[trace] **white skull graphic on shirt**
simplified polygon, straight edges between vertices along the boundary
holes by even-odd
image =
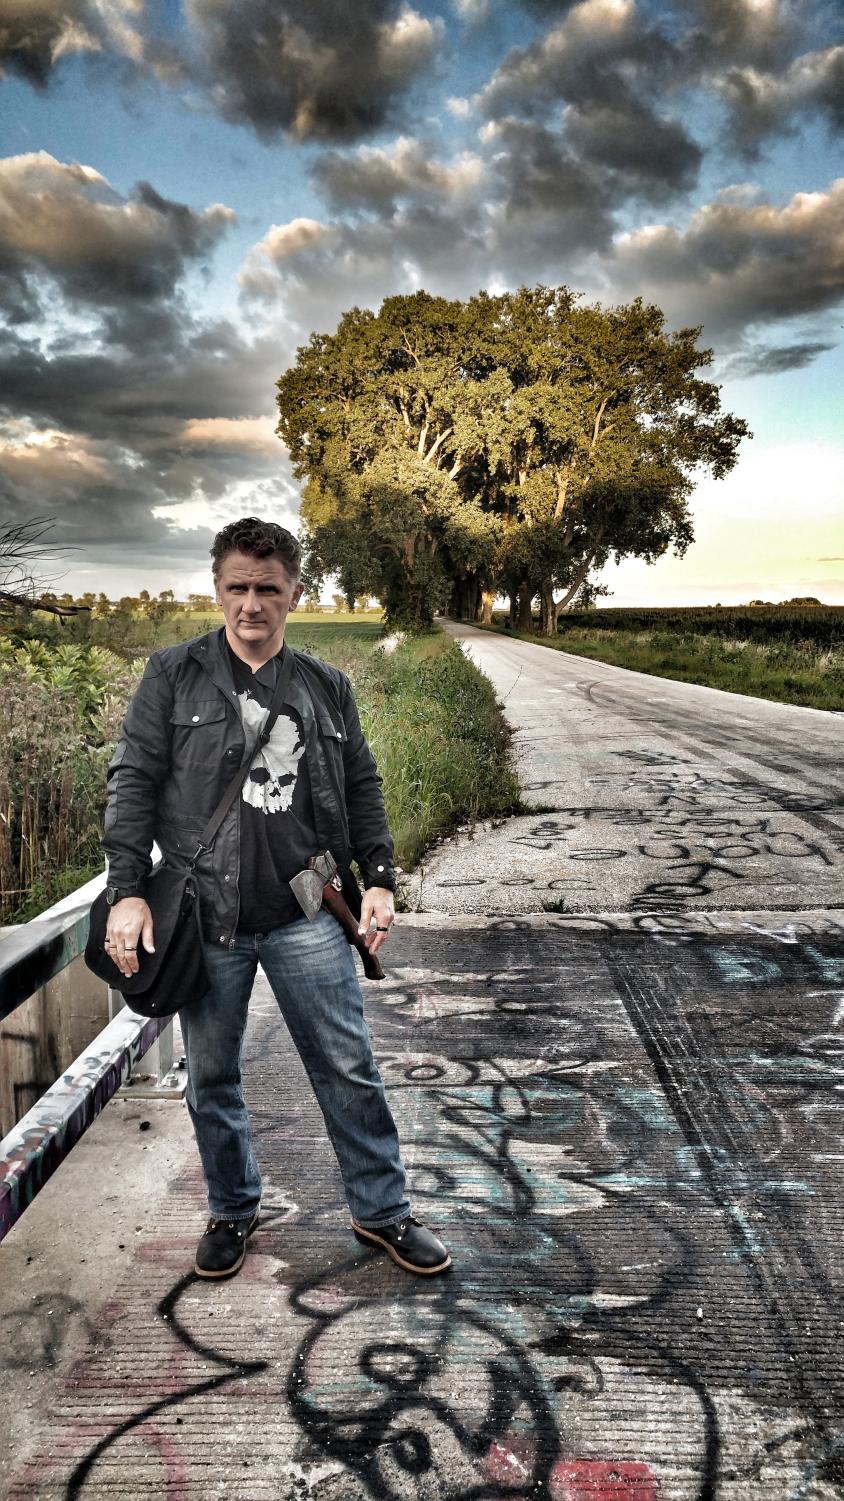
[[[306,746],[299,741],[299,730],[295,720],[281,711],[272,729],[269,741],[255,755],[242,791],[243,800],[266,815],[290,810],[298,774],[298,764]],[[266,716],[266,709],[255,699],[244,692],[237,696],[246,733],[254,737]]]

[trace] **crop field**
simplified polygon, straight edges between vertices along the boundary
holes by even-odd
[[[637,609],[600,609],[563,615],[556,638],[522,634],[521,639],[652,675],[710,686],[737,693],[827,710],[844,711],[844,606],[780,607]],[[495,629],[505,630],[504,618],[496,618]]]
[[[844,646],[844,606],[783,606],[727,607],[696,607],[602,609],[572,612],[561,617],[560,630],[564,633],[580,629],[595,631],[669,631],[678,634],[713,635],[726,638],[768,642],[774,641],[811,642],[820,647]]]

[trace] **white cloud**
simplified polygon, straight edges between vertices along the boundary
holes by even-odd
[[[270,416],[233,418],[214,417],[193,419],[185,423],[179,435],[180,442],[186,446],[205,447],[222,447],[245,451],[258,450],[281,454],[285,452],[285,447],[275,433],[276,419]]]

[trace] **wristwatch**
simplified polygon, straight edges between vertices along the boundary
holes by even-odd
[[[137,886],[121,888],[113,884],[107,884],[105,892],[107,905],[111,907],[121,900],[127,897],[141,895]]]

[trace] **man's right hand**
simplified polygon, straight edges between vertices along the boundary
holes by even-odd
[[[145,899],[138,897],[126,897],[117,902],[109,911],[105,943],[105,949],[123,975],[127,977],[137,973],[139,969],[137,951],[139,940],[148,953],[154,952],[152,913]]]

